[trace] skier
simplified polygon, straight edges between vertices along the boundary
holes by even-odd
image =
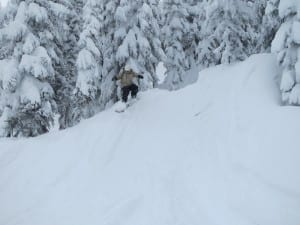
[[[117,76],[112,79],[113,81],[120,80],[121,86],[122,96],[122,100],[125,104],[127,102],[129,94],[131,93],[131,97],[134,98],[136,98],[139,88],[138,87],[134,82],[135,78],[141,79],[145,78],[141,75],[139,75],[134,72],[130,66],[126,65],[124,70],[121,71]]]

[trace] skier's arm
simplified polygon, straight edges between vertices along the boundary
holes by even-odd
[[[137,78],[142,79],[144,78],[144,76],[139,74],[138,73]],[[142,74],[143,74],[143,73],[142,72]]]
[[[135,73],[134,72],[134,77],[138,78],[139,79],[143,79],[144,77],[142,75]]]

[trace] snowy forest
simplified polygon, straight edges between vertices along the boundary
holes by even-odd
[[[34,137],[48,132],[56,122],[60,129],[65,129],[110,107],[120,99],[118,83],[112,80],[126,65],[130,65],[135,72],[144,76],[139,85],[142,91],[154,88],[166,89],[172,91],[182,88],[192,79],[187,72],[194,68],[203,69],[221,64],[230,64],[247,59],[252,54],[272,52],[277,55],[277,60],[281,70],[277,88],[282,92],[282,105],[300,105],[300,0],[11,0],[7,6],[1,9],[0,18],[0,137]],[[155,70],[161,61],[165,65],[166,72],[164,81],[160,83]]]

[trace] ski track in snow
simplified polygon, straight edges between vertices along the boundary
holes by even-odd
[[[300,109],[295,107],[279,107],[279,95],[275,81],[277,71],[276,62],[273,55],[256,55],[245,61],[231,66],[219,66],[201,72],[197,83],[179,91],[173,92],[154,90],[141,94],[141,99],[122,113],[115,113],[113,109],[105,111],[73,128],[32,139],[12,140],[0,140],[0,225],[75,225],[92,224],[115,225],[200,225],[300,225],[300,185],[299,170],[300,154],[296,143],[300,121],[299,117]]]

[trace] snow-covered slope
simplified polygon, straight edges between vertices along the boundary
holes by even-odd
[[[113,109],[104,112],[72,129],[47,135],[32,139],[0,141],[0,225],[173,225],[300,225],[300,146],[299,141],[300,109],[295,107],[281,107],[279,101],[280,97],[275,79],[278,70],[275,58],[271,55],[256,55],[242,63],[231,66],[221,66],[201,72],[197,83],[184,89],[174,92],[154,90],[142,94],[141,99],[123,114],[114,113]]]

